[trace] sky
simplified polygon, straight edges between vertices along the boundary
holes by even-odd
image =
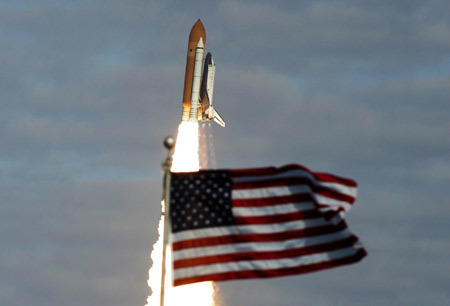
[[[0,1],[0,261],[0,305],[144,305],[149,291],[147,284],[151,248],[157,237],[161,195],[161,163],[167,154],[162,144],[164,137],[175,134],[180,119],[188,34],[195,21],[200,17],[206,29],[206,50],[212,52],[216,65],[214,104],[228,125],[207,127],[213,134],[217,168],[260,167],[299,163],[315,171],[328,172],[355,179],[359,185],[357,202],[347,216],[350,229],[361,239],[370,255],[357,264],[306,275],[260,280],[247,280],[217,283],[220,305],[272,306],[311,305],[450,305],[450,201],[450,39],[449,2],[444,0],[352,1],[248,1],[60,0]]]

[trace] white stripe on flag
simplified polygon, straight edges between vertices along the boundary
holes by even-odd
[[[357,194],[357,188],[348,186],[333,182],[321,182],[320,185],[324,187],[326,187],[332,190],[334,190],[342,194],[343,194],[356,198]]]
[[[236,234],[253,234],[276,233],[291,231],[330,225],[330,222],[322,218],[314,218],[316,219],[300,220],[291,222],[270,224],[254,225],[247,225],[227,226],[208,228],[198,229],[172,233],[173,242],[202,238],[225,236]]]
[[[357,196],[357,188],[349,186],[336,182],[325,182],[321,181],[314,176],[310,173],[305,171],[297,170],[291,170],[283,173],[272,175],[250,176],[245,176],[232,178],[233,182],[241,183],[248,182],[256,182],[260,181],[271,180],[281,178],[306,178],[312,181],[314,185],[319,186],[326,187],[330,189],[334,190],[340,193],[355,197]]]
[[[315,209],[317,207],[311,202],[305,202],[301,203],[292,203],[280,205],[271,206],[253,207],[233,207],[232,210],[234,216],[257,216],[272,215],[303,211]]]
[[[325,196],[317,194],[315,194],[315,198],[317,202],[318,203],[323,205],[332,206],[336,206],[341,207],[346,211],[350,209],[351,208],[351,204],[347,203],[349,202],[342,201]]]
[[[302,184],[298,185],[282,186],[274,187],[270,187],[247,189],[236,189],[232,190],[232,199],[245,199],[260,198],[264,198],[282,196],[286,196],[296,194],[306,193],[313,194],[312,189],[307,185]]]
[[[284,172],[276,174],[263,175],[255,176],[253,175],[236,177],[232,177],[233,182],[242,183],[247,182],[251,182],[269,180],[280,178],[294,177],[301,178],[306,178],[314,182],[317,182],[317,180],[311,173],[304,171],[296,169],[295,170],[291,170]]]
[[[260,242],[240,243],[225,245],[219,245],[207,247],[201,247],[181,250],[173,252],[173,259],[176,260],[192,258],[215,255],[240,253],[245,252],[253,252],[276,251],[292,249],[312,246],[335,241],[347,238],[352,235],[348,228],[336,233],[299,239],[294,239],[271,242]]]
[[[221,273],[235,271],[262,270],[290,268],[309,265],[349,257],[356,254],[360,249],[352,247],[331,251],[298,257],[268,260],[256,260],[222,263],[203,265],[193,267],[174,269],[174,275],[175,279],[179,279],[202,275]]]

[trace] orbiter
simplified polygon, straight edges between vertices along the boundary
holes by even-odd
[[[185,78],[183,97],[183,107],[182,120],[194,122],[199,121],[208,121],[212,119],[224,128],[225,122],[217,112],[212,105],[215,71],[215,64],[209,51],[206,57],[202,74],[202,68],[204,60],[204,53],[206,38],[204,26],[199,18],[192,28],[189,36],[189,40],[187,54]]]

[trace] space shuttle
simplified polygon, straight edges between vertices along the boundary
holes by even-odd
[[[185,78],[183,97],[183,106],[182,121],[188,121],[193,122],[213,120],[221,126],[225,128],[225,122],[212,105],[213,99],[214,81],[216,68],[211,53],[208,52],[204,61],[204,53],[206,38],[204,26],[199,19],[192,28],[189,37],[188,50],[187,54]]]

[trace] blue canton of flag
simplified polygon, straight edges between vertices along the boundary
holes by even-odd
[[[172,231],[176,232],[201,228],[229,225],[234,224],[234,220],[231,207],[232,182],[227,171],[200,171],[202,172],[172,174],[171,189],[171,203],[170,212],[172,223]]]

